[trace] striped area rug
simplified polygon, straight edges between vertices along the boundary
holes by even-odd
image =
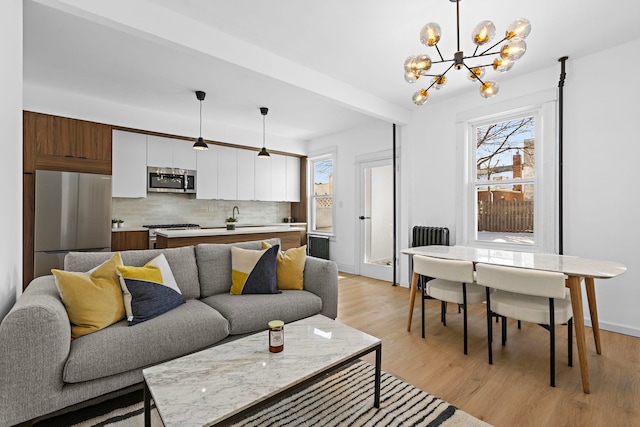
[[[373,407],[374,381],[374,367],[366,362],[360,361],[294,394],[289,396],[234,425],[234,427],[277,427],[281,426],[294,427],[370,426],[383,427],[402,426],[485,427],[490,425],[441,400],[389,374],[382,372],[381,385],[381,407],[377,409]],[[74,425],[78,427],[130,427],[143,425],[142,403],[140,402]],[[163,425],[155,408],[152,412],[152,426]]]

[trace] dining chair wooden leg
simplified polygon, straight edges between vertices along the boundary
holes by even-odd
[[[411,286],[410,294],[409,311],[407,327],[407,331],[410,331],[411,329],[412,318],[416,292],[417,288],[418,277],[419,275],[415,272],[413,272]]]
[[[426,335],[425,324],[425,300],[427,296],[426,291],[426,280],[424,280],[422,284],[421,295],[421,335],[423,339],[424,339]]]
[[[597,354],[601,355],[601,346],[599,324],[597,310],[597,306],[596,299],[594,277],[586,277],[585,280],[585,286],[593,332],[596,349]]]

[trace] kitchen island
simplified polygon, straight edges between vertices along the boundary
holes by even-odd
[[[248,241],[263,240],[274,238],[279,238],[281,242],[281,250],[286,250],[292,248],[301,246],[301,232],[305,231],[303,227],[280,226],[259,226],[255,227],[238,227],[234,230],[228,230],[225,228],[211,228],[180,230],[165,229],[157,231],[156,236],[156,248],[171,248],[195,245],[203,243],[222,243],[224,244]]]

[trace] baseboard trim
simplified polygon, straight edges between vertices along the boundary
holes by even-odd
[[[640,338],[640,329],[624,325],[613,323],[600,321],[599,323],[601,331],[602,330]],[[591,321],[589,317],[585,317],[585,326],[593,327]]]

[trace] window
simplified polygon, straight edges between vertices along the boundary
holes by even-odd
[[[334,178],[334,154],[328,154],[310,159],[311,192],[310,201],[310,231],[327,234],[333,234],[334,212],[333,206],[334,194],[333,184]]]
[[[534,252],[554,252],[556,244],[556,193],[555,94],[543,93],[493,106],[493,111],[483,111],[486,115],[475,118],[473,112],[465,113],[466,117],[458,117],[458,127],[459,161],[461,174],[459,204],[456,240],[457,244]]]
[[[476,150],[474,163],[476,169],[474,186],[476,197],[476,237],[477,241],[500,242],[528,245],[533,245],[535,241],[535,227],[534,223],[536,175],[535,170],[535,116],[528,115],[504,121],[492,121],[486,124],[473,125],[473,133]]]

